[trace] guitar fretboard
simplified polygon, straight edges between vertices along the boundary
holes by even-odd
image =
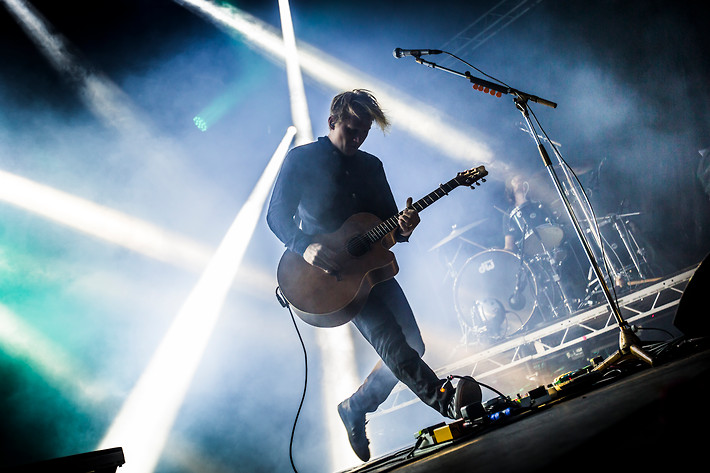
[[[444,184],[442,184],[436,189],[419,200],[413,203],[412,207],[419,212],[423,211],[427,207],[446,195],[461,184],[454,178]],[[368,240],[370,244],[377,242],[393,230],[398,227],[398,220],[403,211],[387,219],[364,234],[364,237]]]

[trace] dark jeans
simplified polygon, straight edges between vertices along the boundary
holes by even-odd
[[[424,344],[413,313],[401,288],[395,280],[391,279],[375,286],[372,291],[364,308],[352,321],[364,337],[374,348],[381,359],[360,387],[350,398],[350,406],[353,410],[363,412],[374,412],[381,403],[385,401],[399,380],[403,383],[425,403],[445,415],[451,391],[442,392],[441,387],[445,384],[421,358],[424,352]]]

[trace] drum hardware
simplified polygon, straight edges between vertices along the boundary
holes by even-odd
[[[555,268],[551,265],[547,265],[547,267],[538,272],[538,279],[541,279],[540,274],[546,272],[547,279],[542,279],[539,285],[541,289],[538,293],[538,304],[541,309],[541,315],[543,319],[547,321],[550,317],[555,318],[565,317],[570,315],[575,311],[565,289],[562,284],[561,277]],[[544,305],[541,300],[544,296]]]
[[[466,225],[458,229],[456,224],[452,226],[452,231],[445,237],[427,251],[431,251],[455,239],[471,229],[483,223],[487,219],[482,219]]]
[[[462,332],[462,341],[466,344],[477,342],[497,341],[526,329],[537,308],[537,284],[534,276],[527,263],[517,255],[507,250],[492,249],[481,252],[468,259],[454,279],[454,305]]]
[[[457,260],[458,260],[464,246],[460,243],[456,246],[456,250],[452,256],[444,255],[445,262],[445,266],[447,270],[446,274],[443,278],[445,282],[449,277],[455,278],[457,273],[456,264]]]
[[[524,296],[521,291],[524,287],[525,281],[523,277],[523,273],[522,258],[521,263],[517,272],[516,271],[515,285],[513,293],[508,300],[510,307],[514,310],[518,310],[522,309],[525,305],[525,300]]]
[[[475,329],[475,334],[478,339],[484,337],[491,341],[499,341],[505,338],[507,330],[506,317],[505,309],[499,300],[487,298],[480,301],[478,299],[471,308],[471,316]]]
[[[461,242],[464,242],[482,249],[487,249],[487,248],[463,237],[463,235],[468,231],[484,222],[487,219],[482,219],[466,225],[460,228],[456,225],[452,225],[452,230],[448,235],[431,247],[428,251],[439,249],[454,240],[459,242],[453,255],[448,255],[444,256],[445,260],[445,265],[447,269],[447,273],[444,278],[444,282],[448,277],[455,278],[457,273],[456,264],[463,249]]]
[[[556,317],[564,315],[571,315],[575,310],[573,307],[573,303],[574,299],[570,297],[567,290],[562,283],[562,279],[558,268],[561,261],[552,254],[546,251],[547,261],[554,285],[559,290],[560,296],[559,304],[553,306],[553,310]],[[557,312],[560,303],[565,312],[563,313]]]
[[[620,237],[623,244],[633,263],[633,265],[640,279],[646,279],[652,275],[648,274],[643,266],[644,264],[647,268],[648,262],[646,259],[646,253],[645,249],[640,247],[627,225],[627,222],[623,221],[619,216],[614,215],[612,218],[614,227]],[[643,260],[643,265],[642,264],[641,260]]]
[[[646,284],[660,281],[663,277],[654,277],[648,279],[633,281],[629,281],[627,285],[632,286]]]
[[[528,201],[514,208],[509,214],[510,219],[522,233],[522,237],[517,243],[518,246],[525,255],[532,256],[542,253],[547,249],[553,249],[560,245],[564,237],[564,233],[560,226],[555,224],[547,211],[541,203]]]
[[[571,301],[562,285],[560,275],[556,268],[559,260],[555,257],[562,252],[557,251],[565,237],[561,226],[556,224],[540,202],[527,202],[518,206],[510,212],[509,218],[515,223],[522,233],[523,237],[516,243],[519,257],[527,257],[527,261],[535,268],[536,266],[549,276],[549,283],[540,285],[541,291],[537,296],[544,296],[546,300],[545,306],[551,313],[554,318],[569,315],[574,312]],[[544,320],[548,319],[543,310],[541,314]],[[550,293],[556,290],[560,297]]]
[[[632,216],[636,216],[641,215],[641,212],[629,212],[631,213],[619,214],[610,214],[604,217],[600,217],[595,220],[600,227],[607,224],[612,221],[616,218],[624,218]]]
[[[486,250],[468,259],[454,281],[454,303],[462,333],[462,340],[465,345],[474,341],[497,342],[515,333],[519,333],[528,329],[535,313],[547,321],[551,318],[571,314],[573,310],[556,267],[560,259],[567,253],[559,248],[564,233],[560,226],[554,224],[540,203],[530,202],[518,207],[508,214],[525,236],[516,241],[517,253],[504,250]],[[457,231],[455,237],[467,242]],[[448,235],[442,242],[451,241]],[[537,309],[544,307],[544,312]]]
[[[476,247],[482,250],[487,250],[490,248],[473,241],[463,237],[460,237],[460,240],[471,245]]]
[[[606,271],[613,282],[616,290],[624,291],[630,287],[644,281],[652,279],[655,275],[651,269],[645,248],[640,246],[628,221],[625,217],[640,215],[640,211],[624,214],[610,214],[597,220],[599,231],[598,236],[603,246],[602,253]],[[590,267],[588,275],[589,282],[586,299],[590,299],[600,291],[599,284]],[[588,228],[587,233],[593,231]]]

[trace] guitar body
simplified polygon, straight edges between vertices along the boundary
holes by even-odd
[[[359,213],[348,218],[336,232],[318,236],[314,240],[337,253],[336,260],[341,269],[337,274],[328,273],[307,263],[302,256],[288,250],[282,255],[277,272],[277,279],[281,292],[296,314],[307,323],[319,327],[335,327],[348,322],[362,310],[372,289],[376,284],[394,277],[399,270],[393,253],[389,249],[395,244],[394,233],[398,226],[400,212],[384,221],[369,213]],[[479,185],[488,173],[483,165],[459,173],[452,179],[411,205],[412,209],[420,212],[457,187]]]
[[[282,255],[277,272],[277,280],[282,293],[296,314],[308,324],[319,327],[335,327],[348,322],[360,312],[364,306],[371,290],[377,283],[390,279],[397,274],[398,268],[394,255],[389,249],[394,243],[394,237],[390,235],[375,243],[361,256],[351,255],[345,247],[350,240],[363,234],[382,222],[376,216],[366,213],[352,215],[336,232],[319,236],[314,240],[337,252],[337,261],[342,269],[336,274],[330,274],[306,262],[302,256],[288,250]]]

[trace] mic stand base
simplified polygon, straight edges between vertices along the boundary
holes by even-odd
[[[592,371],[600,372],[616,363],[627,359],[636,358],[652,366],[654,365],[653,358],[648,354],[639,346],[640,341],[630,327],[622,325],[619,337],[619,350],[596,366]]]

